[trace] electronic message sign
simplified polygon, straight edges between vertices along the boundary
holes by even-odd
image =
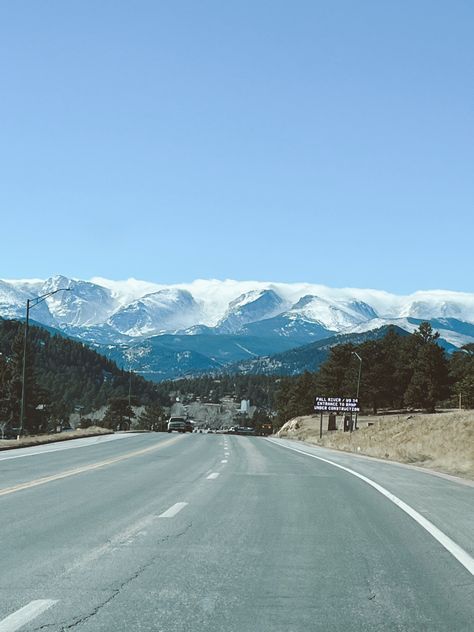
[[[314,410],[317,412],[351,412],[356,413],[360,412],[359,402],[359,398],[330,397],[325,397],[315,396]]]

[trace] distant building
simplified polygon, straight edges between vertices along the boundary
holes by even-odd
[[[250,409],[250,400],[241,400],[240,408],[239,412],[242,414],[248,414]]]

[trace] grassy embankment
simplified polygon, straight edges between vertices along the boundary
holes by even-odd
[[[55,434],[31,436],[25,436],[18,440],[0,440],[0,450],[4,450],[38,445],[61,441],[65,441],[85,437],[110,434],[114,431],[99,427],[92,426],[86,429],[80,429],[68,432],[59,433]]]
[[[319,416],[311,416],[299,417],[289,421],[282,427],[277,436],[300,440],[330,448],[416,465],[459,476],[474,479],[474,411],[455,411],[432,414],[393,415],[359,418],[359,429],[351,434],[340,431],[327,433],[327,416],[324,417],[322,439],[319,438]],[[341,417],[338,417],[338,427],[341,423]]]

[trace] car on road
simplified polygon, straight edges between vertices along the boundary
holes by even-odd
[[[168,422],[167,432],[170,433],[174,431],[184,433],[189,432],[186,422],[185,418],[180,418],[172,417]]]
[[[247,427],[239,426],[237,430],[237,434],[244,435],[255,435],[255,429],[252,427]]]
[[[232,426],[226,433],[227,434],[249,435],[255,435],[255,429],[251,427],[236,426]]]

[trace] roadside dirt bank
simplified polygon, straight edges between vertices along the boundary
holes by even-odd
[[[109,434],[113,434],[114,431],[94,426],[89,428],[59,433],[44,435],[35,435],[23,437],[18,440],[0,440],[0,450],[6,450],[33,446],[70,440],[87,437]]]
[[[359,417],[359,430],[350,433],[339,430],[332,432],[327,432],[327,414],[323,419],[323,437],[319,439],[320,423],[319,415],[297,417],[285,423],[275,436],[304,441],[326,447],[419,466],[462,477],[474,479],[474,410],[472,411],[458,411],[430,414],[394,415],[366,417]],[[338,428],[343,420],[338,416]]]

